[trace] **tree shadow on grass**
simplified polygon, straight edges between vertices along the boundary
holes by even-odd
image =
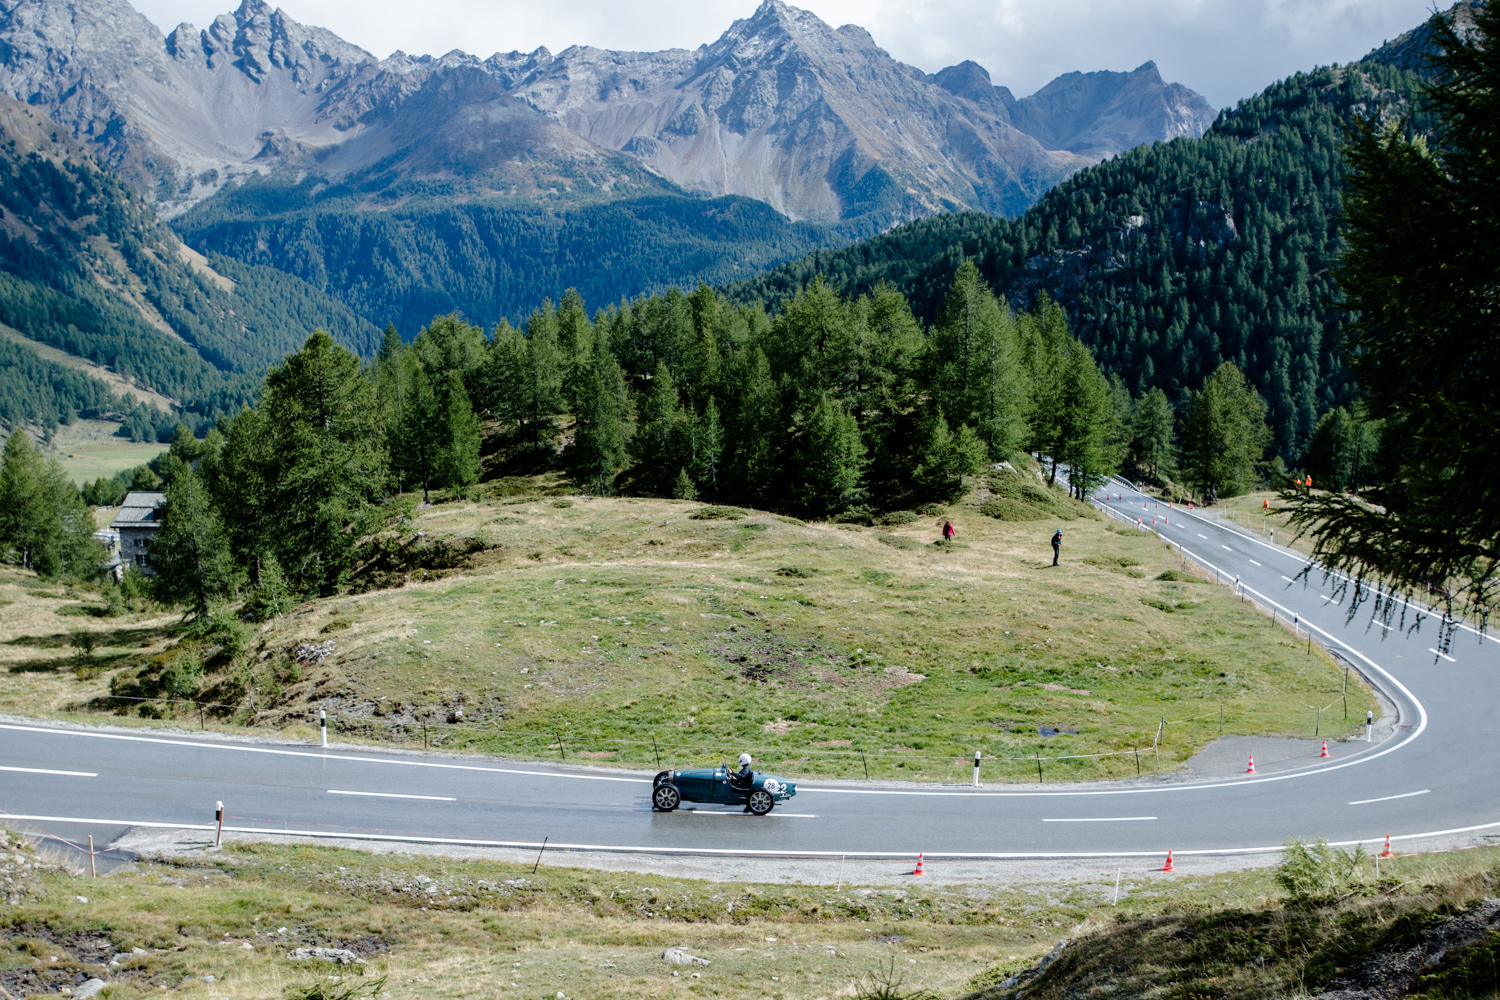
[[[184,626],[176,621],[165,625],[137,627],[125,627],[109,630],[92,631],[95,647],[137,647],[146,646],[179,634]],[[6,646],[46,649],[64,648],[73,644],[70,633],[55,633],[43,636],[20,636],[4,642]]]

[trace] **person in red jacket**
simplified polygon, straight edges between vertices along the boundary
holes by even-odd
[[[944,541],[951,541],[954,537],[956,532],[950,521],[945,521],[942,531]]]

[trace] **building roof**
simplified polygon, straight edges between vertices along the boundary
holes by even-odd
[[[119,507],[109,527],[117,529],[121,527],[140,527],[153,528],[157,526],[159,509],[165,498],[165,494],[160,492],[129,492]]]

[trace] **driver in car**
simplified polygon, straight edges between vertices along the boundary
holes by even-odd
[[[740,769],[736,772],[732,772],[729,777],[730,785],[737,790],[743,790],[748,789],[753,781],[752,756],[748,753],[742,753],[739,758]]]

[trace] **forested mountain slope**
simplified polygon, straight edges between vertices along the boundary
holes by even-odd
[[[1338,307],[1333,272],[1340,250],[1338,223],[1343,166],[1339,150],[1345,125],[1357,115],[1398,116],[1412,111],[1421,78],[1407,70],[1367,60],[1296,75],[1222,113],[1207,135],[1138,148],[1073,175],[1017,220],[994,219],[971,213],[921,220],[846,249],[819,252],[729,289],[735,300],[781,302],[820,273],[838,290],[857,293],[888,281],[907,295],[919,316],[931,319],[961,260],[973,259],[992,286],[1022,308],[1045,292],[1065,305],[1074,329],[1091,345],[1104,370],[1121,375],[1133,393],[1159,386],[1179,403],[1225,360],[1239,364],[1266,399],[1276,439],[1272,450],[1292,462],[1302,455],[1319,413],[1350,401],[1354,389],[1338,352],[1339,332],[1348,318]],[[1417,113],[1411,127],[1422,129],[1426,120]]]
[[[35,340],[103,365],[122,377],[180,401],[190,424],[238,409],[255,391],[255,380],[245,376],[263,368],[299,343],[309,323],[329,328],[348,346],[371,353],[377,332],[347,309],[293,278],[266,269],[232,266],[233,277],[214,271],[203,258],[183,245],[131,188],[100,167],[40,113],[7,98],[0,98],[0,322]],[[81,374],[61,371],[18,344],[6,344],[7,364],[0,365],[0,421],[48,423],[82,412],[124,420],[136,436],[156,436],[166,416],[119,399]]]
[[[497,200],[459,202],[424,196],[382,211],[368,211],[357,190],[305,181],[295,186],[257,180],[223,193],[172,221],[184,240],[206,253],[285,270],[381,325],[392,321],[408,339],[435,315],[457,311],[486,328],[503,318],[517,323],[543,300],[575,287],[588,301],[603,304],[666,286],[729,282],[819,247],[844,243],[849,238],[830,228],[789,221],[766,204],[744,197],[705,199],[669,194],[613,202],[568,206]]]

